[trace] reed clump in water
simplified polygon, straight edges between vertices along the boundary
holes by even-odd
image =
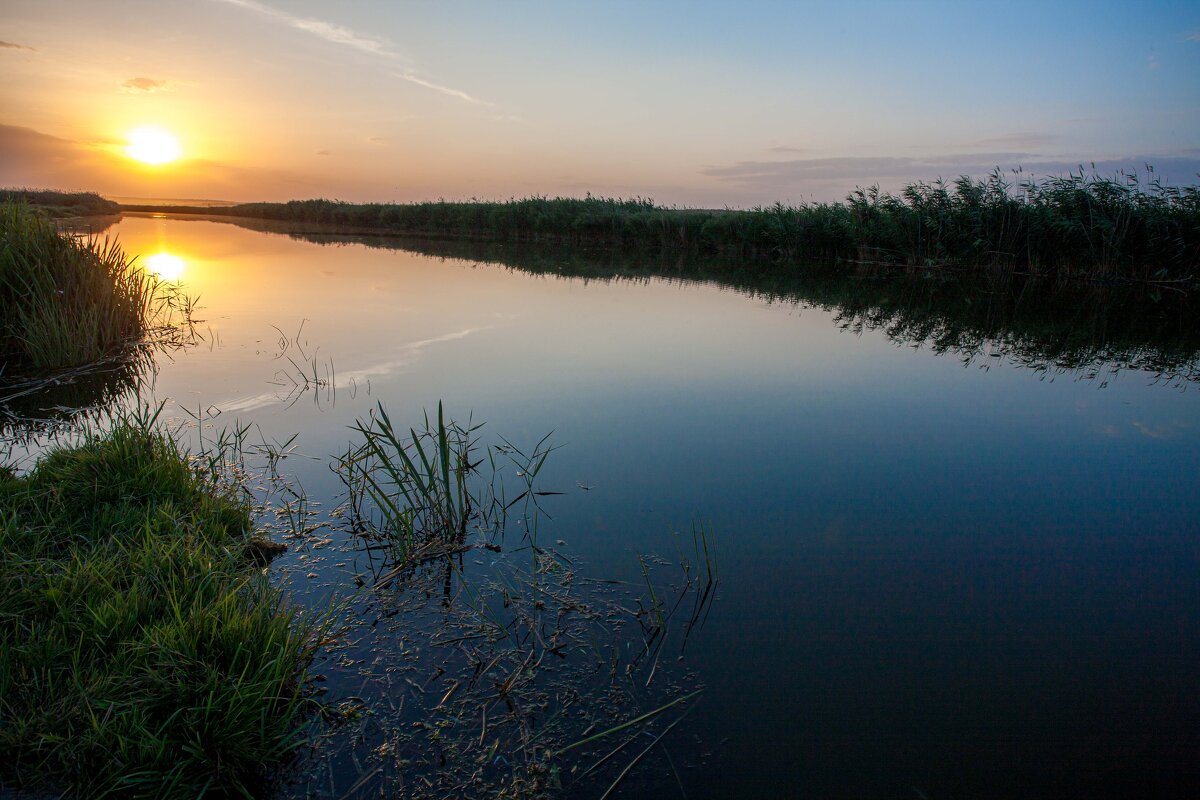
[[[335,470],[348,490],[349,506],[355,530],[368,539],[381,542],[395,564],[403,567],[415,561],[466,548],[468,533],[480,533],[487,542],[502,534],[510,513],[517,514],[531,545],[536,549],[539,498],[561,493],[536,489],[535,482],[553,448],[547,434],[528,453],[504,440],[484,447],[477,438],[482,424],[461,424],[447,418],[439,401],[436,419],[425,413],[422,428],[398,429],[381,403],[367,420],[358,420],[352,428],[361,436],[337,461]],[[519,490],[510,498],[506,492],[504,473],[514,471]]]
[[[110,432],[50,453],[25,478],[0,470],[0,752],[0,787],[43,788],[76,796],[257,796],[270,769],[301,742],[305,671],[315,646],[312,625],[297,618],[252,560],[249,507],[239,482],[212,473],[154,427],[154,414],[120,418]]]
[[[134,267],[114,241],[77,238],[59,232],[53,224],[24,203],[0,203],[0,375],[8,376],[15,372],[44,371],[82,365],[110,356],[128,344],[144,337],[152,323],[158,283],[151,275]]]

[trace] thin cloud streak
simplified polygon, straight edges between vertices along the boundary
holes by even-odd
[[[491,105],[465,92],[428,81],[410,73],[402,72],[396,72],[393,76],[434,91],[450,96],[458,98],[470,103],[480,105]]]
[[[400,56],[394,52],[383,42],[358,35],[349,29],[316,19],[300,17],[252,0],[215,0],[256,13],[283,23],[291,27],[307,32],[332,43],[347,46],[368,54],[393,58]]]
[[[253,0],[214,0],[255,13],[318,37],[327,42],[351,48],[365,54],[398,62],[407,62],[407,58],[382,41],[363,36],[350,29],[321,20],[312,18],[300,17]],[[477,105],[491,105],[466,92],[431,81],[405,70],[391,73],[395,77],[418,86]]]
[[[0,40],[0,48],[7,49],[12,49],[30,51],[35,51],[35,48],[23,44],[5,41]]]

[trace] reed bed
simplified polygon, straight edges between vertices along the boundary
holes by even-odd
[[[663,207],[648,199],[534,197],[497,202],[432,202],[409,204],[354,204],[322,199],[242,204],[224,208],[170,208],[127,206],[127,210],[162,210],[333,225],[406,235],[519,242],[535,241],[728,255],[793,263],[817,260],[869,262],[923,267],[948,265],[1095,279],[1193,283],[1200,279],[1200,187],[1174,187],[1136,175],[1105,176],[1084,172],[1041,179],[1009,177],[998,170],[986,178],[912,183],[897,195],[874,188],[854,190],[844,202],[765,206],[749,210],[706,210]]]
[[[121,207],[116,202],[108,200],[93,192],[69,192],[23,188],[0,189],[0,203],[12,202],[33,205],[44,215],[57,218],[102,215],[114,215],[119,213]]]
[[[158,283],[151,275],[135,267],[113,240],[92,238],[82,239],[58,232],[54,224],[23,203],[0,202],[0,376],[8,377],[15,373],[61,369],[99,361],[143,338],[151,327],[156,308]]]
[[[304,739],[305,671],[316,646],[313,625],[298,617],[257,566],[249,508],[243,486],[228,471],[211,469],[225,454],[190,455],[154,426],[157,414],[148,411],[120,418],[106,434],[89,434],[78,446],[53,450],[24,478],[0,469],[0,752],[0,789],[33,789],[82,797],[258,796],[273,768]]]

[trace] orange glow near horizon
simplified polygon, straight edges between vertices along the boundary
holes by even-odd
[[[124,151],[130,158],[146,164],[155,165],[167,164],[178,159],[182,153],[179,141],[173,134],[158,128],[142,127],[131,131],[127,134],[128,144]]]

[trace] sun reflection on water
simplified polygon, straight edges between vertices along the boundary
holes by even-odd
[[[147,270],[154,273],[161,279],[168,282],[174,282],[179,281],[186,269],[186,263],[178,256],[165,252],[160,252],[145,258],[145,265]]]

